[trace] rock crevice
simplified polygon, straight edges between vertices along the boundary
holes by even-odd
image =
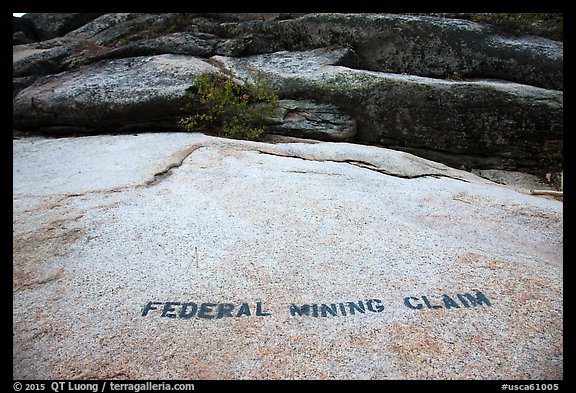
[[[170,175],[175,168],[179,168],[183,163],[192,153],[198,149],[204,147],[200,144],[193,144],[178,151],[170,157],[170,161],[166,166],[166,167],[159,171],[154,174],[152,179],[146,181],[145,185],[150,186],[155,185]]]

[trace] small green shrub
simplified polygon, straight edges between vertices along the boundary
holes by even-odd
[[[202,131],[219,136],[236,139],[257,140],[266,132],[267,119],[275,115],[278,109],[278,96],[274,94],[268,85],[262,81],[250,82],[244,80],[242,85],[235,83],[231,75],[220,72],[221,73],[205,73],[196,77],[194,83],[187,91],[187,102],[183,108],[187,115],[180,120],[181,124],[189,131]]]

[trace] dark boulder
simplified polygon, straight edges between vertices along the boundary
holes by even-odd
[[[200,57],[208,57],[214,54],[218,42],[218,38],[211,34],[206,33],[176,32],[159,37],[151,38],[145,38],[120,47],[109,52],[102,58],[119,58],[139,56],[147,56],[170,53],[173,54],[182,54]]]
[[[169,55],[160,55],[149,57],[139,57],[100,62],[80,69],[42,78],[18,93],[13,102],[13,114],[14,126],[18,129],[33,129],[60,133],[134,130],[173,130],[178,128],[178,121],[185,91],[192,83],[194,76],[207,71],[216,71],[215,67],[197,58],[187,56]]]
[[[336,141],[344,141],[351,140],[356,136],[357,130],[357,126],[356,121],[353,117],[342,112],[336,106],[328,104],[321,104],[308,100],[279,100],[279,112],[277,116],[271,119],[271,123],[268,130],[272,133],[323,140]]]
[[[76,29],[82,26],[101,15],[103,13],[28,13],[21,17],[22,22],[32,26],[34,30],[36,38],[41,41],[63,36],[67,33]]]
[[[348,61],[355,62],[350,49],[331,50],[318,49],[304,52],[284,52],[240,58],[218,56],[213,59],[243,78],[258,77],[269,81],[281,97],[292,99],[308,99],[338,107],[340,111],[353,117],[357,123],[356,141],[417,152],[424,157],[457,166],[474,167],[497,167],[502,169],[533,168],[561,160],[563,148],[563,92],[497,80],[467,81],[444,80],[414,76],[353,69],[343,66]]]
[[[68,69],[110,56],[114,58],[169,53],[207,57],[218,55],[240,57],[286,50],[295,51],[337,46],[352,48],[358,56],[356,68],[445,79],[498,79],[558,90],[563,90],[563,43],[533,36],[514,37],[503,34],[499,29],[472,21],[425,16],[386,14],[308,14],[298,17],[258,17],[253,14],[161,14],[120,13],[102,15],[67,35],[62,43],[73,49],[67,58],[61,59]]]
[[[36,41],[37,39],[35,32],[34,26],[30,20],[20,17],[13,17],[13,44],[15,45],[24,44]]]
[[[54,74],[65,70],[65,63],[63,60],[67,58],[71,52],[68,46],[60,45],[44,49],[40,48],[22,45],[13,48],[13,77],[36,76]]]
[[[496,78],[546,88],[561,90],[563,86],[563,43],[533,36],[515,37],[504,35],[499,29],[470,21],[434,17],[385,14],[309,14],[299,18],[281,21],[237,23],[234,28],[238,34],[228,42],[227,56],[244,56],[284,50],[294,51],[324,47],[337,46],[350,47],[357,53],[361,62],[359,68],[370,70],[439,78]]]

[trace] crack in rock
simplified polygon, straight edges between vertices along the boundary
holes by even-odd
[[[205,146],[201,144],[193,144],[181,149],[172,155],[164,168],[156,172],[151,179],[146,180],[142,183],[138,184],[122,185],[110,188],[96,189],[81,192],[61,193],[53,194],[53,197],[59,199],[54,203],[58,204],[68,198],[84,197],[89,195],[115,193],[122,192],[133,189],[144,188],[155,185],[168,177],[172,174],[173,169],[180,167],[183,163],[185,159],[189,157],[193,152]],[[38,197],[35,195],[28,195],[31,197]]]
[[[187,158],[195,151],[204,146],[200,144],[193,144],[182,149],[172,155],[173,161],[168,163],[166,167],[153,175],[153,178],[145,182],[144,186],[146,187],[158,184],[160,182],[168,177],[172,174],[172,170],[181,166],[186,158]]]
[[[269,150],[255,149],[254,151],[258,153],[282,157],[293,158],[309,161],[322,162],[343,163],[352,165],[361,168],[377,172],[383,174],[405,179],[412,179],[426,177],[443,178],[441,177],[468,182],[467,180],[462,178],[438,173],[424,173],[413,175],[403,174],[392,172],[368,162],[359,160],[347,159],[340,160],[328,159],[320,159],[290,154],[278,151],[274,152]]]

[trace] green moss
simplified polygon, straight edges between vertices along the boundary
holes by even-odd
[[[181,123],[188,131],[202,131],[227,138],[253,140],[259,139],[267,130],[267,120],[275,115],[278,110],[278,97],[263,81],[249,82],[244,80],[242,86],[234,82],[231,74],[219,73],[205,73],[196,77],[193,85],[187,91],[187,102],[183,109],[187,114],[181,119]]]
[[[528,34],[540,35],[546,38],[563,41],[563,14],[559,13],[483,13],[481,14],[475,14],[472,18],[473,21],[486,23],[501,27],[508,32],[517,36]]]
[[[221,35],[225,38],[232,38],[239,34],[240,33],[239,31],[236,23],[225,23],[220,26],[223,28],[223,35]]]
[[[167,16],[165,31],[168,33],[172,33],[191,30],[190,29],[193,24],[193,14],[183,13],[172,13]]]

